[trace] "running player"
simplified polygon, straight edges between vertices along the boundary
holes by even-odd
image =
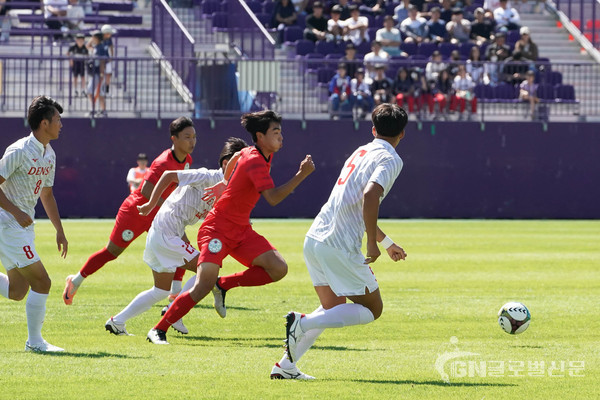
[[[148,202],[138,207],[140,214],[146,215],[155,207],[162,192],[173,183],[179,183],[178,187],[164,203],[156,215],[148,232],[144,254],[144,260],[152,270],[154,278],[154,287],[141,293],[126,307],[118,314],[108,320],[105,325],[106,330],[116,335],[128,335],[125,324],[130,319],[146,311],[157,302],[167,298],[176,268],[181,267],[196,272],[199,253],[190,243],[183,240],[186,226],[194,224],[207,215],[216,200],[206,195],[205,189],[221,182],[224,178],[223,173],[234,154],[248,145],[241,139],[232,137],[227,140],[219,158],[221,169],[209,170],[205,168],[183,171],[166,171],[159,180]],[[180,319],[172,327],[183,334],[187,334],[188,330]],[[190,279],[191,286],[183,289],[189,290],[194,281]],[[232,168],[229,168],[227,173],[231,174]],[[236,164],[234,159],[232,166]],[[229,177],[226,173],[225,178]]]
[[[214,288],[223,259],[229,254],[248,268],[244,271],[231,277],[227,281],[235,286],[260,286],[282,279],[287,273],[287,265],[284,259],[266,239],[254,231],[250,223],[250,214],[262,194],[269,204],[274,206],[287,197],[315,168],[310,155],[306,156],[295,176],[283,185],[276,188],[270,175],[272,156],[282,147],[281,116],[273,111],[267,110],[243,115],[242,124],[251,135],[255,146],[243,149],[227,187],[213,209],[209,212],[198,233],[198,244],[200,251],[196,280],[192,289],[179,295],[157,325],[148,332],[148,340],[156,344],[168,344],[165,333],[171,325],[179,320]]]
[[[141,216],[136,207],[147,202],[155,185],[165,170],[179,170],[188,169],[192,162],[190,154],[194,149],[196,141],[196,133],[191,119],[187,117],[181,117],[171,122],[169,126],[172,144],[171,148],[166,150],[155,159],[148,170],[140,187],[127,197],[122,204],[116,217],[115,225],[109,239],[107,246],[92,254],[77,274],[68,276],[63,294],[63,299],[66,305],[72,304],[73,297],[85,278],[96,272],[108,262],[117,258],[137,237],[150,228],[152,221],[159,208],[155,208],[148,216]],[[173,182],[164,192],[158,204],[160,205],[171,193],[177,185]]]
[[[369,265],[381,255],[377,242],[385,248],[393,261],[404,260],[406,256],[404,250],[393,242],[377,225],[379,204],[389,192],[404,163],[394,149],[405,135],[404,131],[408,118],[406,112],[398,106],[384,103],[376,107],[372,114],[374,141],[358,148],[346,162],[326,204],[322,208],[308,232],[304,244],[304,257],[313,284],[321,304],[313,313],[306,315],[291,311],[286,317],[286,354],[271,370],[271,379],[315,379],[303,373],[296,366],[297,361],[312,345],[325,328],[337,328],[372,322],[381,315],[383,306],[377,281]],[[361,252],[361,243],[366,230],[367,250],[366,259]],[[346,304],[346,299],[350,299],[354,304]]]
[[[50,344],[44,340],[41,333],[46,311],[46,303],[51,285],[51,281],[35,248],[34,217],[34,208],[40,198],[47,215],[56,230],[56,241],[62,257],[66,257],[68,249],[68,242],[65,236],[52,187],[54,183],[56,160],[56,156],[49,142],[58,139],[62,125],[60,114],[63,110],[60,104],[49,97],[40,96],[35,98],[29,106],[27,119],[32,131],[30,135],[15,142],[8,147],[0,161],[0,260],[7,271],[7,275],[0,273],[0,295],[18,301],[23,299],[31,286],[26,302],[28,337],[25,346],[25,351],[45,352],[63,352],[62,348]]]

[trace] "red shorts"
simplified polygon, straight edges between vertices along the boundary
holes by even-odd
[[[223,219],[216,219],[210,213],[200,228],[198,234],[198,248],[200,252],[198,263],[209,262],[222,266],[223,259],[228,255],[230,255],[239,262],[247,267],[251,266],[254,259],[262,254],[275,249],[267,239],[255,232],[250,224],[242,226]]]
[[[144,232],[148,231],[158,210],[158,206],[147,216],[140,215],[137,209],[137,204],[131,203],[128,197],[121,206],[116,217],[115,225],[110,236],[110,241],[117,246],[122,248],[126,248],[138,237]]]

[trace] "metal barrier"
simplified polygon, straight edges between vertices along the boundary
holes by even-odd
[[[228,0],[228,24],[229,42],[235,44],[240,51],[242,56],[250,58],[272,59],[274,57],[275,41],[271,35],[250,9],[244,0]]]
[[[571,21],[583,34],[592,44],[596,48],[600,48],[600,42],[599,38],[600,34],[600,15],[597,14],[597,8],[599,0],[554,0],[558,10],[563,12]]]

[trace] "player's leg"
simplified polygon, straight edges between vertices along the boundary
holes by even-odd
[[[17,301],[24,299],[29,289],[29,284],[27,280],[18,272],[16,268],[14,268],[7,271],[7,274],[0,273],[0,295],[9,299]]]
[[[178,268],[175,273],[172,281],[170,291],[169,298],[171,301],[175,299],[182,289],[182,281],[185,273],[185,269],[183,268]]]

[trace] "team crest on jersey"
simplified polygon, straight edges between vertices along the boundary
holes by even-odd
[[[122,239],[127,242],[132,240],[134,235],[133,231],[127,229],[122,232]]]
[[[208,249],[211,253],[215,254],[221,251],[222,249],[222,242],[218,239],[215,238],[211,240],[208,245]]]
[[[188,170],[190,168],[190,164],[188,163],[186,163],[184,167],[184,170]]]

